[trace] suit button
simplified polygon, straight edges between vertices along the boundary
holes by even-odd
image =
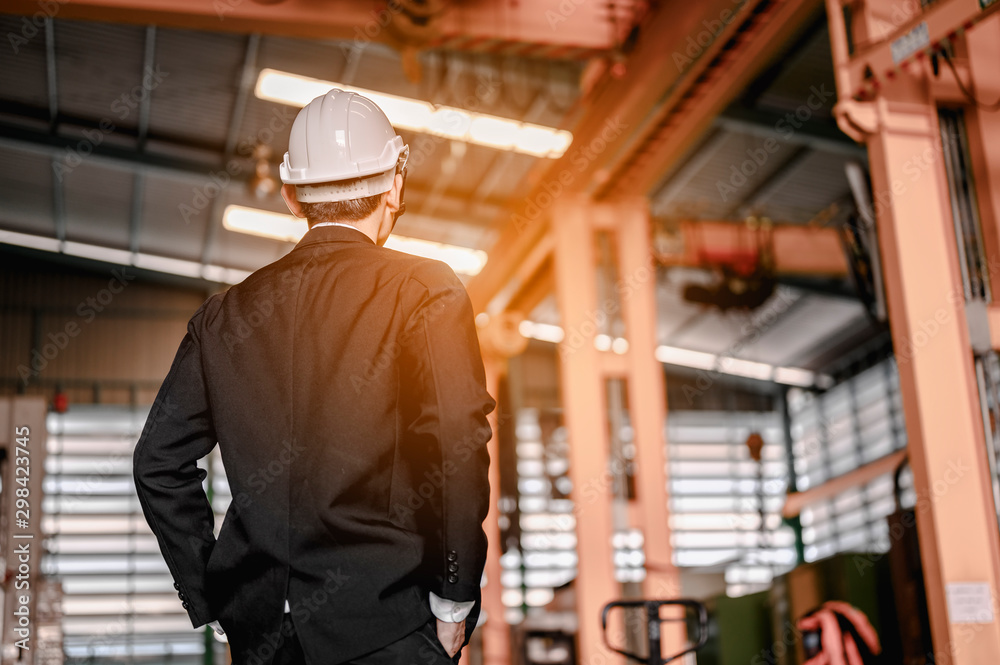
[[[448,552],[447,556],[447,560],[450,561],[456,561],[457,559],[457,553],[453,550]]]
[[[185,610],[189,608],[189,607],[188,603],[184,602],[182,602],[182,608],[186,609]]]
[[[454,573],[458,572],[458,565],[456,562],[452,562],[448,567],[449,572]]]
[[[180,589],[180,587],[178,583],[174,582],[173,585],[174,589],[179,591]]]
[[[452,573],[448,575],[448,582],[453,584],[457,582],[458,581],[458,577],[456,574]]]

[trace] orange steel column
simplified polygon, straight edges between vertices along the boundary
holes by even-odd
[[[845,130],[861,132],[868,146],[891,329],[896,348],[911,464],[918,498],[916,510],[936,664],[977,665],[1000,662],[1000,630],[996,602],[1000,570],[1000,550],[987,461],[983,424],[964,303],[964,297],[936,109],[925,74],[914,72],[885,87],[873,102],[855,102],[844,88],[842,70],[838,72],[838,118]],[[828,5],[835,65],[847,59],[842,13]],[[888,3],[880,0],[867,3],[866,11],[887,10]]]
[[[657,339],[656,266],[653,260],[648,200],[642,196],[608,204],[615,209],[616,232],[620,271],[620,294],[626,333],[629,344],[626,361],[630,413],[637,448],[635,470],[637,516],[639,523],[633,525],[643,531],[647,573],[643,586],[643,597],[660,599],[680,596],[680,588],[677,572],[673,564],[670,538],[667,481],[665,382],[662,365],[655,358]],[[684,631],[676,631],[669,642],[664,634],[664,648],[679,652]]]
[[[966,123],[969,141],[970,156],[976,179],[976,191],[987,259],[989,267],[989,279],[995,307],[1000,297],[1000,149],[1000,113],[969,106],[966,110]],[[976,66],[970,68],[974,90],[979,98],[992,102],[1000,97],[1000,69],[994,65],[1000,61],[1000,15],[994,15],[966,34],[966,44],[969,61]]]
[[[553,204],[551,226],[555,239],[554,259],[557,301],[565,335],[559,347],[562,399],[570,446],[570,475],[576,522],[578,564],[575,585],[578,622],[578,662],[595,665],[620,661],[619,657],[605,648],[601,637],[600,612],[604,604],[620,597],[620,587],[614,576],[612,544],[612,477],[609,470],[609,447],[603,377],[594,338],[597,331],[594,318],[599,316],[594,238],[589,212],[592,202],[582,194],[563,194]]]
[[[506,410],[508,405],[499,405],[489,417],[494,433],[488,444],[490,459],[489,479],[490,487],[490,508],[483,526],[488,538],[488,548],[485,572],[486,583],[483,589],[482,608],[488,618],[482,629],[483,651],[482,665],[510,665],[510,651],[509,628],[507,624],[502,601],[501,568],[500,561],[501,547],[498,520],[499,513],[498,504],[500,495],[499,442],[499,417],[501,406]],[[506,359],[485,352],[484,357],[488,392],[498,399],[500,380],[505,371]],[[467,656],[463,654],[462,660],[467,661]],[[513,423],[504,423],[507,427]]]
[[[935,651],[952,655],[952,664],[971,665],[1000,661],[1000,624],[996,615],[995,595],[1000,577],[998,565],[997,524],[985,451],[985,438],[966,319],[954,227],[951,218],[935,109],[932,104],[897,104],[881,99],[878,104],[880,130],[868,140],[874,192],[890,192],[904,182],[912,186],[879,210],[878,222],[894,348],[914,350],[898,361],[911,464],[918,496],[917,518]],[[978,622],[959,623],[949,615],[948,591],[963,583],[984,584],[993,593]],[[922,155],[934,155],[933,165],[913,184],[905,164]]]

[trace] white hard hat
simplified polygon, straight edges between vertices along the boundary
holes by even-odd
[[[288,150],[280,167],[280,176],[283,183],[296,185],[296,199],[306,202],[346,200],[376,195],[391,189],[398,163],[405,165],[408,149],[383,112],[373,101],[359,94],[335,88],[314,99],[298,113],[291,128]],[[322,187],[300,187],[322,183]]]

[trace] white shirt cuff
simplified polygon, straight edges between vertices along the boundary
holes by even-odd
[[[431,610],[435,617],[440,620],[445,622],[458,623],[464,621],[474,607],[475,601],[454,601],[441,598],[432,592],[429,593]]]
[[[284,611],[286,613],[290,613],[290,606],[288,601],[287,599],[285,600]]]

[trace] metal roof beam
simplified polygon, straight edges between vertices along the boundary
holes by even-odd
[[[773,138],[785,144],[805,146],[813,150],[867,159],[867,149],[857,144],[838,129],[833,121],[825,121],[814,116],[804,120],[797,117],[794,112],[786,112],[752,109],[740,106],[731,106],[718,115],[713,124],[718,128],[728,131],[750,134],[764,138]]]
[[[0,122],[0,145],[31,153],[64,158],[71,154],[112,168],[130,171],[137,168],[161,173],[175,178],[182,177],[202,179],[212,172],[223,168],[223,162],[217,157],[202,159],[184,159],[137,152],[134,148],[125,148],[103,142],[96,145],[85,137],[71,137],[60,135],[53,135]],[[88,129],[99,130],[96,126]]]
[[[53,18],[46,18],[45,23],[46,76],[50,133],[55,133],[58,120],[58,93],[54,27]]]
[[[383,0],[285,0],[281,2],[247,2],[243,0],[61,0],[58,9],[60,18],[242,33],[259,33],[318,39],[340,39],[365,44],[376,41],[398,46],[407,44],[541,57],[585,57],[615,49],[624,42],[635,18],[644,8],[646,0],[620,0],[612,4],[561,0],[534,0],[530,3],[451,2],[443,12],[426,17],[411,16],[406,3],[388,4]],[[39,12],[36,0],[10,0],[5,3],[5,12],[30,16]]]
[[[818,0],[751,0],[730,24],[731,33],[721,33],[689,67],[683,80],[671,87],[640,121],[625,144],[616,146],[617,150],[595,166],[603,167],[607,175],[593,180],[591,190],[596,196],[646,194],[677,159],[712,126],[713,121],[780,51],[782,46],[802,31],[823,8]]]
[[[517,154],[512,151],[506,151],[501,154],[494,155],[489,168],[470,199],[469,202],[485,199],[493,191]],[[536,122],[548,106],[548,100],[544,92],[540,92],[520,120],[527,123]]]
[[[62,178],[58,176],[56,166],[58,161],[53,156],[50,163],[51,168],[52,206],[52,214],[55,230],[55,236],[61,246],[65,244],[67,233],[67,228],[65,208],[65,192],[62,182]]]
[[[0,147],[26,152],[53,158],[53,163],[59,163],[70,154],[80,154],[83,159],[111,168],[132,172],[137,169],[146,173],[177,179],[186,179],[201,183],[212,174],[224,170],[223,162],[218,158],[199,160],[174,158],[148,153],[138,153],[134,149],[104,144],[88,146],[88,153],[77,152],[82,139],[62,136],[50,136],[46,133],[12,126],[0,123]],[[468,221],[468,204],[465,196],[444,195],[437,205],[448,210],[448,217],[453,215],[462,220]],[[491,215],[503,207],[499,200],[477,201],[472,209],[478,209],[480,215]],[[410,184],[407,188],[407,197],[412,198],[415,206],[419,206],[428,192],[417,188]],[[245,183],[252,170],[230,177],[231,182]]]
[[[822,33],[827,26],[826,14],[818,13],[812,23],[803,31],[799,37],[789,42],[782,53],[752,82],[746,88],[741,95],[740,100],[742,105],[749,108],[754,107],[762,94],[772,87],[786,72],[799,65],[809,52],[809,48],[816,39],[828,40],[828,36]]]
[[[151,103],[152,89],[146,89],[140,100],[137,133],[137,148],[138,152],[144,152],[148,132]],[[156,27],[151,25],[146,28],[145,36],[143,64],[140,74],[140,83],[144,83],[147,72],[153,72],[155,63],[156,37]]]
[[[807,147],[799,146],[793,150],[790,156],[773,171],[754,186],[742,197],[731,206],[722,217],[726,219],[733,219],[742,217],[745,211],[750,210],[761,201],[765,201],[786,182],[812,153]]]
[[[243,62],[240,72],[236,95],[229,123],[224,150],[224,158],[228,161],[235,151],[248,100],[257,77],[257,59],[260,47],[261,37],[259,33],[248,35]],[[223,214],[221,195],[213,198],[202,244],[201,263],[208,265],[211,261],[211,257]]]
[[[673,198],[682,193],[699,172],[711,164],[719,150],[728,145],[732,138],[727,131],[720,128],[715,130],[681,166],[666,181],[656,194],[651,196],[651,214],[655,216],[663,213],[664,209],[668,207]]]
[[[248,35],[244,56],[243,64],[240,71],[240,78],[237,85],[237,91],[231,115],[224,149],[224,153],[227,157],[233,154],[236,148],[249,95],[255,83],[257,76],[257,60],[261,39],[260,33]]]

